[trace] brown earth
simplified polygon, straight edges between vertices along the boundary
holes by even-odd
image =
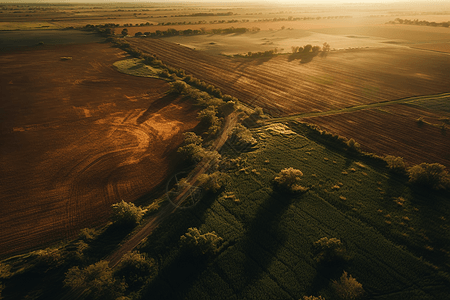
[[[2,95],[0,105],[1,118],[0,145],[1,154],[0,163],[0,210],[2,214],[0,221],[0,255],[3,256],[46,245],[51,242],[75,236],[81,228],[99,225],[107,220],[111,204],[122,200],[133,201],[149,192],[174,172],[179,161],[175,151],[182,140],[182,132],[190,130],[197,125],[196,115],[197,111],[188,100],[167,96],[168,84],[162,80],[135,77],[117,72],[111,64],[125,57],[124,52],[107,44],[98,44],[57,46],[38,50],[0,54],[0,88]],[[61,57],[73,57],[62,61]]]
[[[430,110],[402,104],[383,106],[383,109],[369,109],[348,113],[302,119],[302,121],[315,124],[332,133],[349,138],[354,138],[361,146],[362,150],[380,155],[392,155],[402,157],[411,165],[418,164],[423,162],[432,163],[438,162],[450,168],[450,128],[447,124],[447,130],[443,131],[440,127],[443,123],[442,118],[450,118],[450,113]],[[421,125],[416,120],[421,117],[424,119],[425,123]]]
[[[218,87],[225,93],[236,97],[248,104],[261,106],[274,115],[285,115],[328,110],[397,99],[410,96],[440,93],[449,91],[450,81],[448,74],[450,63],[447,55],[405,48],[389,48],[337,51],[332,51],[325,57],[316,56],[312,61],[304,63],[291,59],[289,55],[282,55],[271,58],[250,59],[246,58],[232,58],[208,54],[162,40],[147,38],[126,39],[134,46],[147,53],[155,54],[169,65],[186,70],[187,73]]]
[[[450,43],[427,43],[423,44],[416,44],[409,46],[412,48],[420,49],[424,50],[428,50],[440,52],[450,53]]]

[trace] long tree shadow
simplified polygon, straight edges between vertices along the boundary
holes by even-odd
[[[208,193],[197,205],[190,209],[177,211],[168,217],[148,238],[147,242],[140,250],[147,253],[160,262],[159,273],[142,292],[142,299],[182,299],[192,285],[207,267],[212,257],[205,256],[201,257],[196,257],[184,251],[179,246],[180,236],[186,233],[187,228],[192,227],[200,227],[203,222],[201,218],[214,201],[215,197]]]
[[[326,290],[329,286],[332,281],[338,279],[342,274],[344,270],[347,265],[345,261],[335,261],[337,262],[319,263],[316,268],[316,274],[312,282],[310,287],[306,293],[310,295],[317,295],[321,294],[323,295]]]
[[[137,124],[140,125],[151,117],[151,115],[155,113],[173,102],[178,96],[174,94],[167,94],[159,99],[151,103],[151,104],[147,109],[137,120]]]
[[[260,279],[269,266],[279,249],[285,242],[287,238],[279,225],[280,221],[292,202],[294,198],[299,198],[293,195],[279,192],[274,192],[270,197],[261,204],[256,214],[256,216],[247,227],[247,231],[245,235],[245,239],[238,244],[245,257],[242,267],[243,274],[240,274],[243,281],[239,283],[239,292],[243,292],[249,286]]]

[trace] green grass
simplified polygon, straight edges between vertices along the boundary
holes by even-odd
[[[391,176],[384,166],[374,164],[374,159],[351,156],[320,144],[301,134],[284,134],[259,128],[253,132],[259,143],[258,150],[240,155],[241,163],[228,171],[227,184],[222,194],[211,196],[190,211],[180,212],[154,233],[142,249],[161,260],[160,274],[144,293],[144,297],[152,295],[160,299],[299,299],[304,295],[321,294],[327,299],[333,299],[330,280],[338,278],[344,269],[362,283],[370,298],[391,299],[449,299],[448,283],[449,255],[439,255],[440,250],[449,251],[448,222],[439,218],[450,212],[450,204],[445,201],[445,195],[420,193],[423,191],[412,190],[404,178]],[[205,231],[216,231],[226,242],[217,258],[197,262],[183,255],[177,245],[179,236],[194,225]],[[329,268],[318,267],[311,257],[311,244],[323,236],[340,238],[346,245],[353,258],[349,263]],[[302,185],[311,188],[307,193],[292,196],[280,194],[272,189],[272,178],[284,167],[298,168],[303,172]],[[305,133],[309,130],[293,123],[292,130]],[[426,246],[435,248],[428,256]],[[224,149],[223,154],[232,153],[232,149]]]
[[[135,76],[141,77],[145,77],[160,78],[158,74],[161,70],[150,66],[145,64],[142,59],[135,58],[127,59],[115,62],[113,65],[119,72]]]
[[[390,174],[381,159],[345,151],[343,146],[331,140],[318,140],[321,136],[304,124],[294,122],[286,124],[273,124],[252,130],[253,137],[259,141],[255,151],[237,154],[228,144],[222,150],[222,155],[235,160],[226,171],[226,184],[218,194],[208,194],[194,208],[178,211],[171,215],[137,249],[157,261],[159,274],[144,286],[135,288],[133,299],[298,299],[305,295],[321,295],[328,299],[335,299],[330,283],[345,270],[363,284],[369,299],[450,299],[450,238],[448,234],[450,227],[448,194],[420,190],[409,185],[406,177]],[[6,278],[0,279],[6,286],[1,295],[7,297],[45,299],[60,299],[68,290],[63,287],[64,273],[73,265],[88,265],[106,257],[131,230],[109,226],[104,228],[94,240],[89,242],[82,259],[70,256],[70,250],[78,248],[76,240],[61,248],[67,258],[59,265],[45,265],[37,263],[34,255],[25,255],[3,261],[2,272]],[[193,257],[179,248],[179,240],[189,227],[197,227],[203,232],[215,231],[224,241],[217,256]],[[352,259],[348,262],[331,265],[318,265],[312,258],[312,244],[324,236],[342,239]],[[299,194],[283,194],[273,189],[273,179],[280,170],[287,167],[295,167],[303,172],[301,185],[310,188],[307,192]]]

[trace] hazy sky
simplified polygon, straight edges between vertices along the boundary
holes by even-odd
[[[230,4],[234,3],[251,2],[256,2],[268,4],[286,3],[287,4],[321,4],[332,3],[336,4],[343,3],[384,3],[407,2],[424,2],[431,3],[429,2],[440,3],[448,3],[450,9],[450,0],[434,0],[422,1],[400,0],[239,0],[235,1],[229,0],[155,0],[151,1],[145,0],[0,0],[0,3],[6,3],[10,2],[15,3],[56,3],[54,2],[63,3],[110,3],[125,2],[129,3],[133,2],[144,3],[156,3],[154,2],[162,3],[166,2],[175,3],[223,3]]]

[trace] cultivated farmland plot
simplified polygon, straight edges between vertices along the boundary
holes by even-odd
[[[113,63],[126,57],[124,52],[109,45],[110,44],[90,44],[61,46],[22,52],[1,54],[0,86],[2,90],[0,147],[1,151],[0,195],[0,209],[3,213],[0,223],[3,229],[0,234],[0,256],[15,253],[76,235],[81,228],[100,225],[107,221],[111,204],[122,200],[133,201],[149,192],[174,171],[178,161],[174,156],[178,145],[183,141],[181,133],[197,126],[196,111],[187,100],[165,95],[169,87],[165,81],[149,78],[140,78],[120,73],[113,68]]]
[[[450,83],[450,78],[447,71],[450,66],[448,55],[404,48],[369,49],[331,52],[325,57],[316,57],[313,61],[303,64],[284,55],[271,58],[250,59],[244,58],[232,58],[209,55],[192,49],[157,39],[129,39],[130,44],[145,52],[153,54],[175,67],[184,69],[187,73],[218,87],[224,92],[239,98],[243,102],[262,107],[274,115],[285,115],[327,110],[392,100],[404,97],[446,92]]]

